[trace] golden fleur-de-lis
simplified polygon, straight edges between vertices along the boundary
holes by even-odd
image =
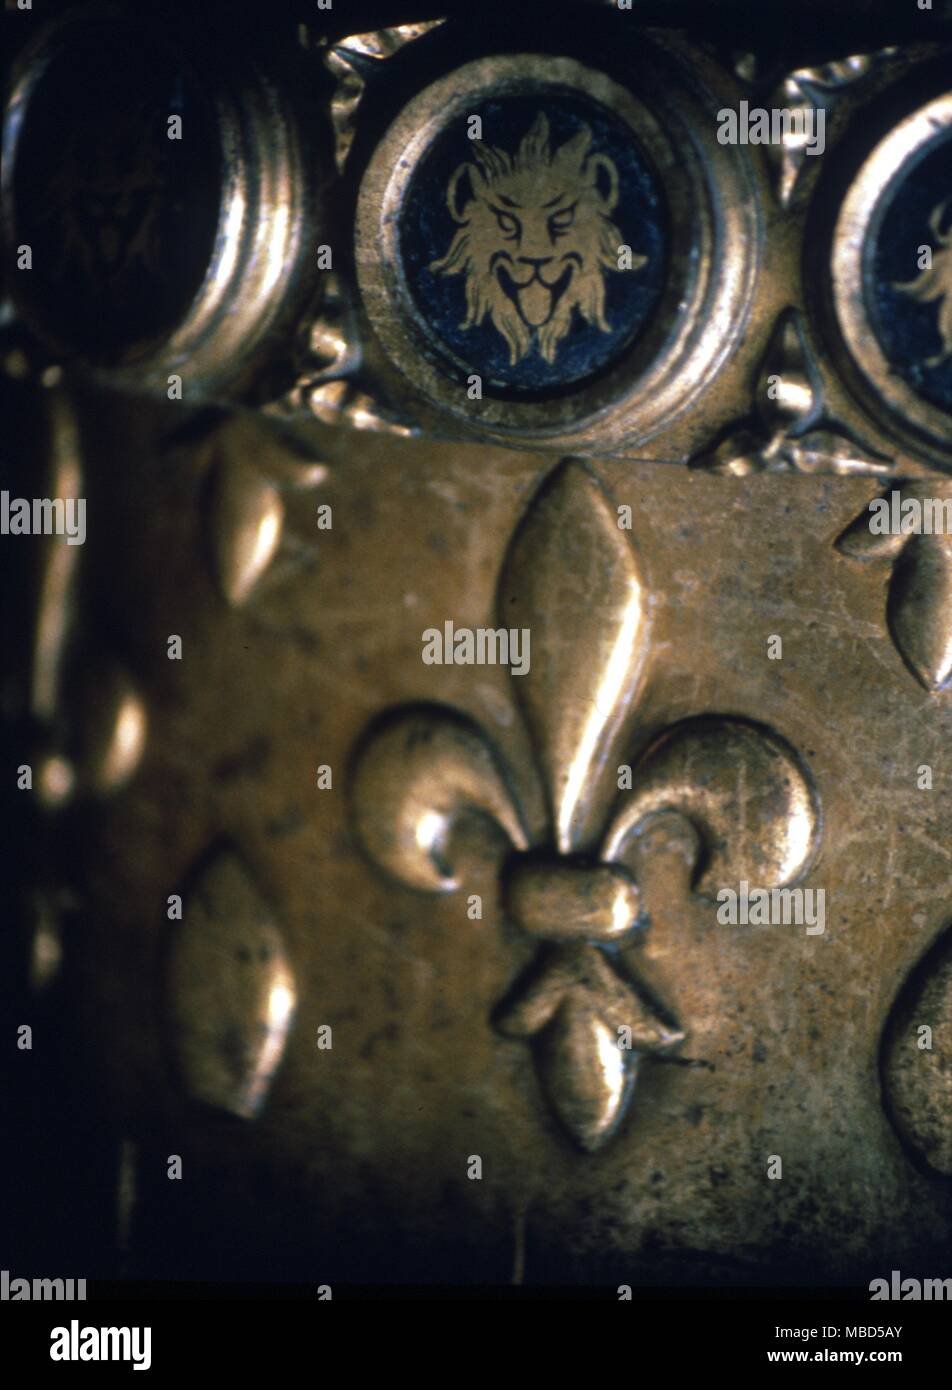
[[[870,530],[870,512],[865,509],[839,536],[835,547],[849,559],[864,561],[888,560],[893,561],[886,605],[886,622],[894,643],[910,672],[931,694],[944,691],[952,678],[952,535],[941,530],[918,534],[899,530],[877,535]],[[906,501],[934,504],[952,503],[952,482],[932,479],[926,483],[910,482],[896,487],[899,520]],[[892,511],[892,495],[886,498]]]
[[[453,843],[462,820],[475,815],[494,822],[510,845],[500,878],[506,918],[539,946],[536,959],[496,1009],[493,1022],[503,1036],[532,1039],[540,1081],[559,1120],[584,1150],[595,1150],[616,1132],[627,1108],[641,1060],[674,1052],[687,1036],[666,1005],[639,980],[627,949],[648,929],[638,886],[624,858],[631,841],[662,811],[681,813],[695,829],[699,892],[746,877],[770,886],[788,885],[803,872],[818,837],[818,811],[808,778],[792,750],[773,732],[745,720],[718,716],[688,720],[669,729],[644,752],[632,770],[632,790],[616,794],[616,777],[607,775],[625,747],[629,721],[645,677],[651,605],[635,551],[619,528],[616,512],[590,470],[570,461],[558,467],[537,492],[511,544],[497,590],[500,622],[531,630],[531,669],[513,680],[535,745],[549,810],[550,830],[546,843],[532,846],[508,773],[484,733],[462,714],[442,706],[406,707],[390,711],[369,731],[356,761],[352,794],[357,832],[372,860],[405,886],[429,892],[451,892],[462,886]]]

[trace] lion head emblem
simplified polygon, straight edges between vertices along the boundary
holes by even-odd
[[[513,366],[528,353],[535,337],[543,360],[553,364],[559,345],[571,329],[575,309],[590,324],[607,333],[603,272],[620,270],[621,236],[610,215],[618,203],[618,174],[614,162],[604,154],[590,154],[591,130],[585,125],[557,150],[550,149],[548,119],[540,112],[514,155],[474,141],[473,161],[458,166],[447,187],[447,207],[458,229],[446,254],[431,264],[430,270],[446,275],[465,274],[467,313],[462,330],[480,325],[487,315],[508,346]],[[632,255],[629,265],[636,270],[646,263],[647,257]]]
[[[926,366],[933,367],[941,365],[952,353],[952,229],[942,232],[942,225],[949,204],[948,200],[934,209],[929,220],[930,229],[942,249],[934,252],[931,266],[923,270],[914,281],[893,286],[920,302],[926,303],[939,300],[938,328],[943,346],[941,353],[924,361]]]
[[[88,126],[74,126],[65,136],[62,163],[50,185],[50,214],[62,228],[59,274],[79,270],[92,283],[108,283],[113,286],[140,265],[154,275],[160,269],[162,248],[160,219],[169,176],[163,118],[144,105],[111,130],[109,140],[90,141]]]

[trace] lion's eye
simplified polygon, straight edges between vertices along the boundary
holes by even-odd
[[[569,230],[574,222],[576,205],[561,209],[549,218],[549,228],[552,236],[556,237],[563,234]]]
[[[517,236],[520,229],[520,225],[518,219],[509,213],[497,208],[493,208],[500,229],[508,240]]]

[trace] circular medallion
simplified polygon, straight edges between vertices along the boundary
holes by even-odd
[[[224,73],[215,80],[155,32],[100,5],[55,24],[23,54],[14,77],[4,119],[2,194],[6,238],[17,259],[8,281],[22,315],[58,356],[79,360],[137,386],[165,389],[168,373],[179,371],[191,393],[237,377],[285,303],[301,262],[305,198],[295,135],[269,85],[256,75]]]
[[[733,249],[744,263],[734,276],[721,275],[728,222],[751,216],[751,200],[737,197],[736,153],[713,144],[709,161],[698,157],[696,131],[707,127],[687,95],[633,63],[631,86],[571,58],[527,54],[477,59],[421,91],[399,114],[372,156],[361,185],[357,219],[357,270],[364,305],[385,351],[428,401],[485,433],[542,437],[587,430],[597,418],[603,434],[654,433],[705,379],[736,330],[756,251],[757,234],[737,238]],[[721,195],[732,205],[729,218],[721,217]]]
[[[845,198],[836,226],[833,256],[833,293],[838,322],[850,354],[877,398],[885,402],[900,420],[943,443],[952,443],[952,195],[952,96],[942,96],[905,119],[871,152]]]
[[[598,105],[565,95],[546,101],[542,93],[489,100],[476,106],[468,123],[454,122],[439,137],[413,172],[400,222],[398,252],[415,310],[432,331],[448,362],[482,375],[485,390],[506,393],[550,393],[593,377],[632,343],[659,302],[666,274],[667,216],[660,185],[626,125]],[[482,138],[469,140],[466,129],[480,129]]]
[[[214,107],[170,53],[144,49],[139,35],[127,26],[95,26],[52,51],[23,111],[24,118],[16,139],[8,194],[16,213],[16,237],[30,248],[32,265],[23,285],[34,311],[55,338],[72,345],[97,362],[112,365],[135,356],[136,350],[175,327],[199,291],[211,256],[219,218],[221,176]],[[184,138],[170,138],[177,118]]]

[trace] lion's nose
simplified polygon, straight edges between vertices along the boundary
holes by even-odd
[[[535,257],[519,256],[518,261],[532,266],[537,268],[552,262],[553,256]]]

